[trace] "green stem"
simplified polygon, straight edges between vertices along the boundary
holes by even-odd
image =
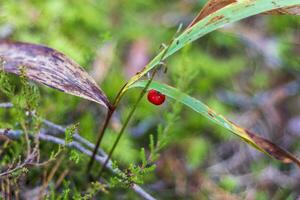
[[[150,80],[148,81],[146,86],[145,86],[140,94],[140,95],[133,108],[130,112],[126,119],[126,120],[123,125],[113,145],[113,146],[110,151],[98,175],[99,178],[102,174],[105,168],[113,153],[117,145],[125,130],[136,109],[137,108],[139,103],[143,97],[151,83],[157,71],[157,67],[153,72]],[[119,102],[118,100],[117,102]]]
[[[103,139],[103,137],[110,121],[112,116],[120,101],[123,96],[124,92],[125,92],[124,89],[127,85],[127,82],[119,91],[115,98],[113,105],[109,107],[108,112],[106,116],[105,122],[101,129],[100,128],[99,134],[98,136],[96,145],[93,151],[93,153],[88,165],[87,170],[87,172],[88,174],[91,169],[95,160],[95,157],[98,150]]]
[[[123,96],[124,92],[124,88],[127,86],[127,82],[119,91],[115,98],[113,105],[109,107],[108,112],[106,116],[105,122],[101,129],[100,128],[99,132],[96,145],[93,151],[93,153],[88,165],[87,170],[87,172],[88,174],[91,169],[95,160],[95,157],[98,150],[102,141],[106,130],[113,114],[118,105],[118,104]]]
[[[105,131],[107,128],[110,120],[115,110],[114,107],[115,109],[114,105],[112,108],[108,109],[108,110],[105,121],[104,125],[102,127],[99,132],[96,145],[93,151],[92,157],[91,158],[88,164],[87,169],[87,173],[89,173],[92,167],[95,160],[95,157],[98,150],[100,146],[102,140],[105,133]]]
[[[100,177],[107,164],[111,157],[117,145],[127,126],[137,107],[139,103],[143,97],[151,83],[159,67],[156,67],[153,71],[152,75],[150,79],[144,88],[139,97],[136,103],[126,119],[126,120],[121,129],[116,140],[115,141],[99,173],[98,177]],[[99,147],[104,134],[112,115],[114,112],[124,94],[128,88],[127,87],[129,83],[127,82],[121,89],[117,95],[113,104],[107,115],[104,126],[100,132],[98,140],[95,148],[89,165],[88,170],[90,170],[92,165],[93,164],[96,153]],[[170,42],[170,43],[166,49],[162,52],[162,55],[160,59],[160,62],[158,62],[158,65],[160,65],[168,51],[174,40],[175,36],[174,36]],[[176,34],[179,32],[180,28],[179,28],[176,33]]]
[[[145,86],[140,94],[140,95],[134,106],[127,117],[125,122],[122,127],[107,157],[98,175],[99,178],[102,174],[115,149],[126,128],[135,111],[138,106],[139,103],[143,97],[145,93],[146,93],[158,70],[159,66],[154,69],[150,79]],[[126,90],[123,89],[126,89],[127,84],[125,84],[117,96],[115,101],[115,105],[117,105],[122,97]],[[163,53],[160,59],[159,65],[161,65],[162,62],[164,57],[168,51],[168,50],[174,40],[173,38],[170,43]]]

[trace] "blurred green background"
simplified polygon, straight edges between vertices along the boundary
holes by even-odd
[[[297,87],[283,99],[273,102],[273,91],[298,78],[300,62],[300,21],[298,16],[275,16],[259,15],[225,27],[198,40],[174,55],[166,61],[168,68],[167,74],[160,70],[157,79],[180,89],[201,100],[215,110],[244,127],[251,129],[299,155],[300,120],[297,118],[300,113]],[[138,71],[159,52],[160,44],[169,42],[181,22],[186,27],[206,1],[188,0],[159,1],[151,0],[120,0],[116,1],[100,0],[77,1],[73,0],[25,0],[21,1],[5,0],[0,3],[0,38],[42,44],[57,49],[76,61],[92,75],[111,101],[125,82]],[[145,98],[140,105],[113,157],[121,168],[125,168],[130,164],[140,162],[140,148],[148,150],[150,133],[156,135],[159,127],[166,132],[166,145],[160,152],[156,170],[144,179],[144,188],[159,199],[239,199],[294,199],[300,195],[299,186],[300,171],[292,165],[284,165],[256,151],[222,128],[215,125],[192,111],[171,100],[160,107],[153,106]],[[68,125],[78,123],[80,134],[94,143],[99,126],[103,123],[105,110],[92,103],[43,86],[39,86],[40,97],[36,108],[39,115],[60,125]],[[138,88],[127,93],[116,113],[102,144],[103,149],[108,151],[121,125],[139,94]],[[68,168],[70,172],[65,178],[69,185],[58,188],[56,192],[64,191],[67,186],[74,193],[85,188],[85,169],[88,158],[81,154],[79,163],[64,161],[59,170],[61,172]],[[34,188],[41,184],[39,177],[45,169],[35,169],[27,173],[25,182],[20,183],[24,191]],[[14,112],[0,109],[0,128],[18,127],[17,118]],[[139,199],[131,190],[123,190],[117,187],[108,194],[98,193],[104,199],[114,199],[121,196],[125,199]],[[55,149],[56,145],[42,142],[41,149],[43,156]],[[12,101],[10,98],[0,93],[1,102]],[[13,148],[12,153],[23,152],[21,148]]]

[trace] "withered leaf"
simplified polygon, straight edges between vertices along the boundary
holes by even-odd
[[[292,154],[281,148],[277,145],[264,138],[261,137],[247,130],[246,131],[246,132],[249,136],[256,144],[258,146],[270,155],[274,157],[284,163],[291,163],[293,162],[299,166],[297,167],[300,167],[300,163],[299,159],[292,155]]]
[[[278,15],[300,15],[300,5],[298,6],[294,6],[290,7],[282,8],[277,9],[266,12],[265,14]]]
[[[101,89],[97,85],[95,81],[81,68],[79,64],[70,59],[62,53],[48,47],[40,45],[20,42],[4,41],[0,41],[0,58],[2,61],[2,65],[1,70],[11,73],[19,75],[22,73],[29,79],[48,86],[76,96],[96,102],[108,108],[111,106],[107,98]]]
[[[236,2],[240,1],[242,0],[209,0],[205,5],[200,11],[199,13],[194,19],[188,26],[187,28],[189,28],[191,27],[199,21],[206,17],[207,16],[227,6]],[[299,5],[290,7],[275,9],[271,11],[266,12],[263,14],[279,15],[283,15],[281,14],[288,15],[300,15],[300,5],[298,6]]]
[[[199,21],[212,13],[213,13],[222,8],[228,5],[236,2],[238,0],[209,0],[201,10],[197,16],[194,19],[188,26],[187,28],[191,27]]]

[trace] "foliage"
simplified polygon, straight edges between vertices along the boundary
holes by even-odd
[[[267,10],[275,6],[270,1],[256,0],[252,7],[246,5],[246,1],[221,9],[182,32],[172,41],[170,46],[162,50],[137,76],[126,77],[126,72],[130,70],[127,64],[130,50],[135,42],[141,39],[148,41],[148,52],[145,59],[157,53],[159,44],[170,39],[179,26],[178,20],[173,21],[177,16],[182,21],[191,21],[184,18],[192,9],[196,12],[204,5],[205,1],[190,2],[146,1],[135,0],[131,1],[67,1],[55,0],[39,1],[31,0],[20,3],[14,0],[0,2],[0,38],[3,37],[2,26],[12,30],[9,39],[47,45],[62,52],[79,63],[87,71],[94,71],[97,58],[97,50],[109,42],[116,44],[113,54],[112,62],[106,66],[108,72],[101,82],[101,88],[107,96],[107,107],[124,83],[129,79],[129,83],[124,89],[122,98],[107,130],[102,147],[107,153],[117,137],[120,128],[138,97],[138,90],[126,90],[135,87],[144,87],[148,81],[144,75],[156,69],[165,50],[167,58],[183,47],[181,52],[167,59],[163,59],[165,66],[161,66],[151,87],[161,91],[170,97],[162,107],[156,107],[142,100],[113,157],[116,174],[104,173],[100,181],[90,181],[86,171],[87,156],[71,146],[77,142],[76,133],[95,143],[97,132],[105,117],[104,109],[87,101],[44,87],[39,87],[28,79],[28,66],[19,66],[21,79],[1,71],[0,76],[0,102],[12,102],[14,107],[7,109],[0,108],[0,129],[18,130],[25,134],[17,140],[0,140],[0,173],[7,170],[10,165],[16,165],[26,160],[31,153],[36,152],[34,160],[44,164],[35,166],[25,165],[14,171],[10,177],[3,180],[10,182],[5,186],[14,188],[16,192],[23,187],[33,194],[32,188],[45,187],[45,199],[90,199],[95,198],[112,199],[126,194],[126,198],[139,198],[129,192],[134,184],[146,185],[147,191],[162,199],[203,197],[209,199],[214,193],[244,196],[243,190],[250,188],[255,190],[256,199],[269,199],[275,196],[279,199],[292,198],[299,193],[287,185],[275,183],[264,192],[264,188],[257,185],[241,183],[239,174],[255,174],[254,178],[264,171],[266,166],[274,167],[283,172],[293,172],[294,167],[276,162],[269,164],[270,158],[256,156],[252,151],[238,145],[233,137],[227,136],[227,132],[187,109],[183,105],[187,106],[203,114],[199,106],[206,107],[198,99],[231,119],[239,112],[246,113],[244,108],[233,104],[229,105],[218,96],[220,90],[230,90],[251,97],[265,90],[271,90],[285,80],[292,80],[297,76],[299,60],[294,42],[297,32],[282,27],[297,27],[299,20],[292,16],[259,16],[240,23],[250,27],[260,19],[265,26],[261,31],[278,38],[279,54],[283,67],[279,69],[266,67],[261,57],[251,57],[245,49],[249,48],[238,35],[226,32],[226,28],[221,31],[206,34],[226,24]],[[44,118],[66,126],[64,134],[57,137],[63,141],[63,145],[54,145],[47,141],[38,140],[38,134],[45,131],[57,136],[56,130],[43,124]],[[225,162],[241,151],[246,151],[250,161],[235,170],[225,169],[219,174],[214,172],[212,166]],[[270,128],[266,137],[276,139],[276,143],[287,142],[283,137],[276,134],[275,128]],[[300,149],[294,140],[289,142],[288,148],[294,152]],[[279,1],[280,6],[287,6],[300,2],[295,0]],[[257,145],[245,134],[232,130],[251,144]],[[230,129],[238,127],[226,120],[220,125]],[[217,185],[202,182],[208,177]],[[93,176],[100,169],[98,165],[91,172]],[[215,18],[222,15],[227,19]],[[144,77],[146,81],[137,81]],[[264,152],[265,149],[255,146]],[[243,8],[243,12],[235,12]],[[221,19],[213,23],[213,19]],[[166,81],[167,85],[159,84]],[[201,37],[200,41],[193,41]],[[259,129],[258,133],[265,133]]]

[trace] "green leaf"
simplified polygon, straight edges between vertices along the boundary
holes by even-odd
[[[172,42],[169,47],[160,52],[149,64],[145,66],[143,70],[131,78],[126,85],[122,91],[125,92],[132,84],[138,80],[148,72],[159,64],[160,61],[165,59],[173,54],[188,44],[217,29],[222,27],[227,24],[232,23],[251,16],[261,13],[276,9],[293,6],[300,5],[299,0],[239,0],[224,7],[210,14],[191,26],[176,38]],[[162,59],[161,57],[164,55]],[[167,53],[164,52],[167,51]]]
[[[206,105],[199,100],[192,97],[182,92],[177,89],[167,85],[156,82],[152,82],[148,89],[154,89],[179,102],[180,102],[218,125],[223,127],[233,133],[239,137],[244,141],[257,149],[262,152],[285,163],[290,163],[294,162],[296,164],[300,167],[300,161],[294,156],[290,153],[281,148],[275,144],[266,139],[259,136],[237,125],[214,111]],[[148,81],[139,81],[130,86],[130,88],[139,87],[145,87]]]

